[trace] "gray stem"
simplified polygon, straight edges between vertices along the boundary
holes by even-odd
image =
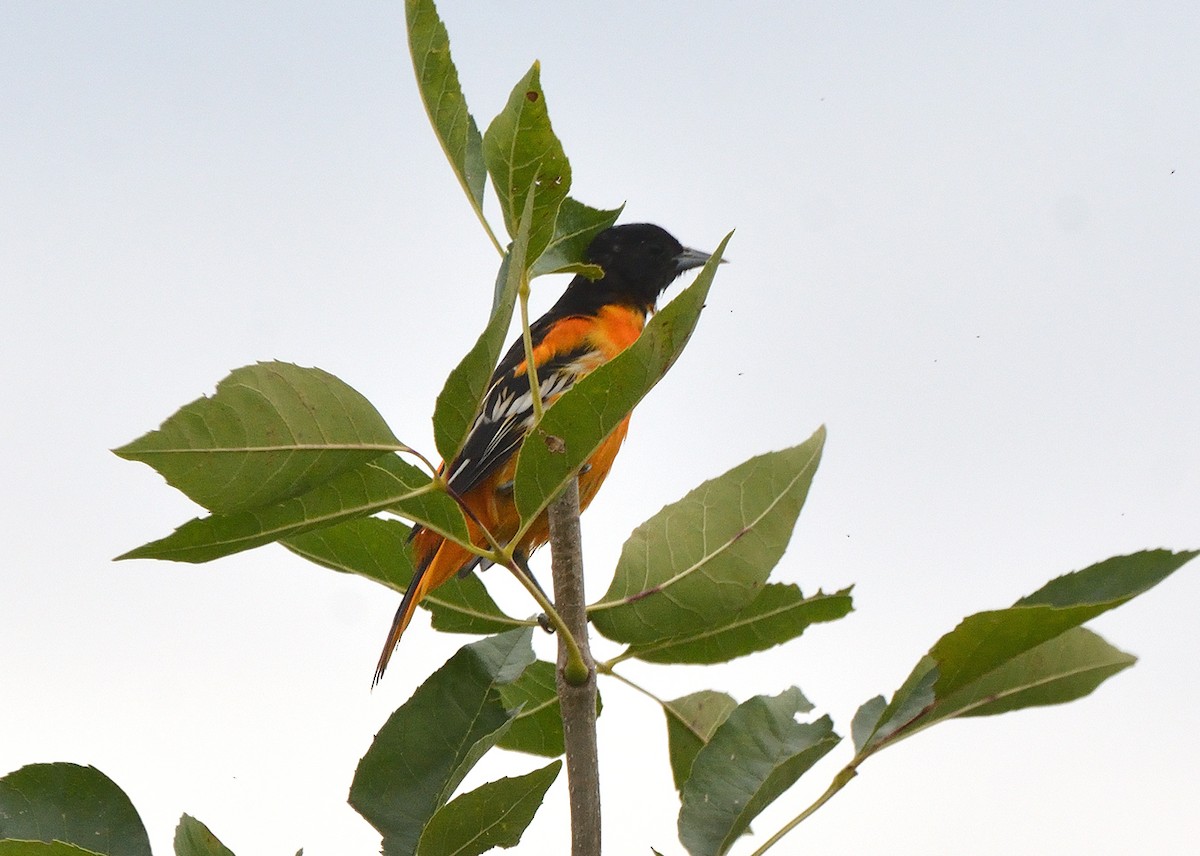
[[[596,672],[588,641],[579,520],[579,498],[577,481],[573,478],[548,508],[555,607],[576,640],[588,669],[587,681],[575,687],[566,680],[564,671],[567,660],[567,649],[560,639],[556,683],[563,721],[572,833],[572,856],[601,856],[601,822],[596,724]]]

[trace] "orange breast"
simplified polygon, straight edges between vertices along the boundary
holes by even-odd
[[[595,345],[605,351],[610,359],[633,343],[641,333],[645,323],[645,317],[642,312],[623,306],[610,305],[602,308],[598,315],[591,337]]]
[[[595,317],[582,316],[563,319],[554,326],[534,349],[535,364],[542,365],[555,356],[575,350],[582,343],[586,343],[598,352],[585,368],[589,370],[617,355],[636,340],[644,327],[645,317],[640,311],[626,307],[611,305],[603,307]],[[518,376],[526,371],[526,363],[523,359],[514,369],[513,374]]]

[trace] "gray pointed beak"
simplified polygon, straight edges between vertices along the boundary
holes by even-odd
[[[689,248],[684,248],[680,253],[675,256],[675,261],[678,274],[694,268],[703,266],[711,257],[711,253],[709,253]]]

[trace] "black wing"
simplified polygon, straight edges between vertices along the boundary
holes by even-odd
[[[531,392],[527,372],[516,372],[525,355],[522,341],[518,339],[503,358],[494,373],[479,414],[473,424],[462,449],[447,469],[447,484],[460,496],[481,482],[506,462],[517,449],[532,426],[534,415]],[[577,379],[603,361],[603,355],[588,345],[552,356],[538,369],[539,393],[544,406],[571,387]],[[545,330],[532,329],[535,343],[540,340]]]

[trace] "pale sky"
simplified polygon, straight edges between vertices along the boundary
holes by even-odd
[[[846,734],[858,703],[896,688],[932,643],[968,613],[1006,606],[1056,575],[1144,547],[1200,547],[1200,8],[1193,3],[955,3],[441,2],[468,101],[484,127],[535,57],[580,200],[663,225],[687,245],[706,249],[737,229],[688,352],[636,413],[629,441],[583,526],[590,592],[601,594],[628,530],[698,483],[757,453],[798,443],[826,423],[826,454],[789,550],[772,577],[814,592],[855,584],[856,612],[773,651],[717,668],[629,666],[628,673],[667,698],[715,687],[743,699],[797,685]],[[0,775],[37,761],[93,763],[127,791],[164,855],[181,812],[199,817],[236,853],[332,856],[377,853],[378,836],[344,801],[355,766],[386,717],[467,638],[434,634],[419,615],[379,689],[369,681],[398,597],[365,581],[329,573],[272,546],[203,566],[109,560],[199,513],[148,469],[110,455],[242,364],[276,358],[330,370],[372,400],[402,440],[434,453],[428,416],[446,374],[482,329],[497,263],[428,127],[408,63],[401,3],[7,3],[0,12],[0,361],[4,374],[3,582],[0,610]],[[1196,853],[1199,564],[1194,563],[1145,596],[1089,626],[1142,661],[1075,705],[941,725],[871,759],[848,788],[772,852],[837,854]],[[660,709],[608,681],[600,730],[607,852],[681,854]],[[851,754],[849,739],[753,824],[760,841],[809,804]],[[565,852],[565,791],[560,781],[518,853]],[[467,785],[540,767],[535,758],[498,754]],[[531,613],[512,581],[493,571],[484,579],[513,610]],[[550,305],[563,283],[538,280],[535,309]]]

